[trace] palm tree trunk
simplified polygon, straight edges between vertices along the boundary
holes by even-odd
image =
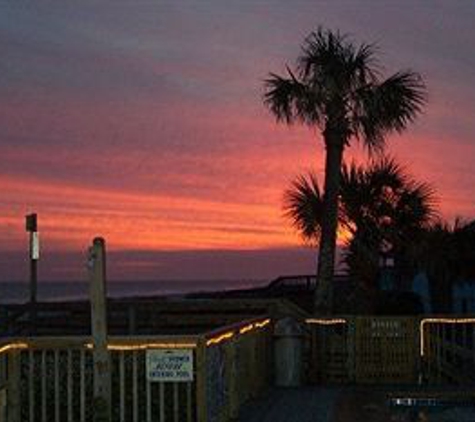
[[[338,219],[338,202],[341,168],[344,146],[344,142],[339,135],[332,137],[329,133],[325,138],[326,150],[326,160],[324,190],[324,197],[323,212],[317,274],[317,287],[315,291],[314,304],[314,310],[315,314],[331,314],[333,307],[333,281]]]

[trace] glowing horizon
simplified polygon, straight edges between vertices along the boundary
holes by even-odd
[[[12,4],[1,6],[0,32],[5,40],[4,72],[0,82],[0,250],[21,253],[25,248],[24,215],[37,211],[43,247],[51,251],[82,251],[97,234],[105,237],[113,251],[133,250],[146,252],[227,250],[250,251],[299,248],[303,243],[282,214],[282,194],[296,175],[313,169],[322,181],[325,149],[317,132],[301,127],[288,128],[276,123],[262,103],[263,82],[269,72],[284,73],[286,64],[293,64],[303,38],[320,24],[349,33],[356,43],[377,41],[385,74],[409,68],[422,73],[429,90],[429,102],[424,113],[404,134],[388,138],[388,151],[418,180],[430,183],[436,190],[442,216],[450,221],[456,217],[475,219],[475,170],[472,164],[475,154],[475,106],[473,65],[467,42],[475,36],[471,18],[475,12],[475,5],[434,4],[424,0],[407,8],[393,7],[390,2],[355,6],[342,1],[318,6],[318,22],[314,21],[317,8],[309,2],[276,0],[274,5],[248,3],[239,5],[211,0],[198,4],[184,0],[179,4],[128,4],[122,1],[83,5],[78,8],[58,2],[54,9],[38,3],[28,8]],[[362,147],[356,143],[346,151],[345,159],[367,160]],[[5,263],[0,271],[11,271]],[[407,22],[403,27],[392,22]],[[196,262],[197,273],[203,269]]]

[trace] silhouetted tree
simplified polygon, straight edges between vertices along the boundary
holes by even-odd
[[[320,28],[305,39],[295,69],[287,68],[287,76],[282,76],[271,73],[266,81],[264,102],[279,121],[289,124],[300,123],[321,129],[326,151],[322,222],[317,275],[318,281],[315,297],[315,312],[330,313],[332,306],[332,283],[335,255],[340,171],[344,150],[354,138],[361,139],[370,151],[381,150],[387,134],[393,131],[402,132],[421,109],[425,101],[425,88],[420,76],[412,71],[401,71],[383,80],[380,75],[380,68],[375,57],[373,45],[363,44],[356,46],[345,35]]]
[[[434,193],[431,187],[424,183],[417,182],[409,176],[405,169],[396,163],[393,159],[384,157],[371,163],[368,167],[354,165],[343,165],[341,173],[338,215],[341,230],[346,232],[346,248],[345,257],[349,272],[359,284],[367,289],[374,289],[379,275],[381,258],[385,255],[393,260],[398,280],[411,279],[415,271],[414,266],[409,266],[410,274],[406,273],[406,265],[412,263],[413,252],[436,217]],[[284,210],[286,215],[305,241],[312,244],[318,244],[320,240],[323,215],[323,201],[316,176],[311,173],[307,177],[300,175],[294,180],[284,194]]]
[[[452,224],[441,221],[434,224],[427,230],[414,253],[414,259],[417,263],[420,270],[424,271],[428,277],[433,308],[433,312],[444,313],[451,312],[453,299],[452,289],[455,282],[465,279],[473,279],[475,275],[475,220],[466,224],[458,219]]]
[[[408,289],[407,283],[412,280],[416,270],[412,262],[413,251],[437,216],[434,191],[428,184],[415,181],[406,170],[389,157],[371,163],[368,168],[353,165],[343,168],[342,184],[341,188],[344,213],[350,224],[352,237],[346,255],[346,261],[353,276],[371,286],[379,276],[381,259],[391,260],[395,285],[401,290]]]

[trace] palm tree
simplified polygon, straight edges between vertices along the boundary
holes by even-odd
[[[431,187],[424,183],[417,182],[410,177],[405,169],[390,158],[383,157],[370,163],[368,167],[359,166],[354,164],[342,166],[340,185],[338,219],[341,229],[348,234],[345,257],[350,275],[368,289],[374,289],[378,275],[382,254],[390,255],[395,262],[394,267],[397,271],[398,281],[411,278],[413,270],[408,275],[406,266],[409,262],[410,254],[437,216],[435,209],[434,193]],[[307,176],[298,176],[291,184],[284,194],[284,212],[304,240],[311,244],[318,244],[321,237],[321,228],[323,217],[323,201],[316,176],[311,173]]]
[[[320,28],[305,39],[294,71],[287,67],[287,76],[271,73],[265,83],[264,103],[278,120],[289,124],[300,123],[321,130],[326,151],[323,210],[323,216],[317,275],[319,281],[315,296],[315,312],[331,313],[332,303],[331,284],[334,270],[340,173],[344,150],[354,138],[361,139],[371,152],[382,149],[387,134],[393,131],[400,132],[415,118],[425,102],[425,87],[420,76],[412,71],[402,71],[382,80],[373,45],[363,44],[357,47],[349,41],[348,36]]]
[[[413,252],[427,229],[437,217],[435,196],[432,188],[428,184],[419,182],[410,177],[405,168],[396,163],[393,158],[384,158],[372,162],[368,168],[353,165],[343,167],[342,184],[341,188],[343,205],[346,217],[355,228],[352,232],[352,240],[346,256],[347,263],[354,262],[349,268],[364,264],[363,268],[371,268],[377,273],[381,258],[393,259],[394,281],[400,289],[408,288],[403,283],[412,279],[415,271],[412,261]],[[361,272],[355,272],[355,276],[365,278]],[[367,278],[368,282],[372,280],[371,276]],[[372,266],[368,267],[369,262]]]
[[[452,291],[454,283],[465,279],[473,279],[475,275],[475,226],[475,220],[466,224],[457,218],[453,224],[437,220],[425,233],[415,252],[414,258],[418,263],[419,269],[425,272],[429,280],[433,308],[433,312],[444,313],[452,312]]]

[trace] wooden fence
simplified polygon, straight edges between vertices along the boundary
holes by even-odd
[[[266,319],[234,327],[230,330],[218,330],[208,335],[206,341],[207,348],[203,348],[202,365],[204,369],[206,384],[206,400],[201,401],[205,404],[199,406],[201,420],[209,422],[219,422],[235,419],[238,415],[239,409],[244,402],[260,394],[269,384],[271,380],[271,366],[272,358],[270,320]]]
[[[346,316],[336,318],[306,319],[310,330],[311,346],[311,356],[309,360],[311,382],[342,384],[348,383],[371,384],[412,384],[416,383],[443,384],[462,384],[467,385],[475,383],[475,318],[457,317],[433,317],[429,318],[409,317],[363,317]]]
[[[270,319],[261,317],[226,326],[200,335],[178,336],[110,336],[108,345],[112,371],[112,421],[179,422],[224,422],[236,418],[243,403],[261,393],[270,384],[272,373],[272,325]],[[475,380],[475,318],[344,317],[307,320],[312,346],[309,350],[312,381],[331,383],[389,383],[409,384],[426,382],[430,384],[472,384]],[[93,417],[93,369],[90,337],[31,337],[3,339],[0,343],[0,422],[54,422],[91,421]],[[153,382],[146,378],[146,359],[147,351],[156,349],[176,350],[181,348],[190,351],[193,357],[193,380],[189,382]]]
[[[108,349],[110,353],[112,382],[112,421],[181,422],[220,422],[228,420],[237,413],[241,404],[267,387],[270,361],[270,319],[258,318],[229,326],[203,335],[189,336],[161,336],[109,337]],[[0,422],[84,422],[93,420],[93,367],[90,337],[35,337],[31,338],[3,339],[0,345]],[[146,352],[155,349],[191,349],[194,363],[194,375],[192,382],[153,382],[148,380],[146,374]]]
[[[449,383],[463,385],[475,385],[475,318],[453,318],[441,317],[439,318],[428,318],[420,322],[420,328],[421,332],[420,343],[421,358],[423,363],[423,377],[428,383],[435,384],[445,384]]]

